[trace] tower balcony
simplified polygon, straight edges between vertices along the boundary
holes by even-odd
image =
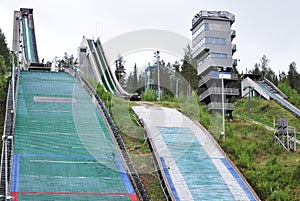
[[[231,30],[231,42],[236,36],[236,30]]]
[[[201,87],[202,86],[210,80],[213,79],[222,79],[222,72],[212,71],[210,72],[201,79],[200,80],[198,83],[198,87]],[[226,80],[238,80],[238,74],[233,73],[229,72],[223,72],[223,79]]]
[[[210,95],[217,94],[221,95],[222,93],[222,87],[211,87],[209,88],[205,91],[199,95],[200,102],[201,101],[202,101],[206,98],[210,96]],[[235,88],[224,88],[224,94],[226,95],[235,96],[239,95],[239,89]]]
[[[237,59],[233,59],[233,61],[232,66],[235,67],[237,66],[238,60]]]
[[[236,51],[237,49],[236,44],[232,44],[232,56]]]
[[[213,102],[209,103],[206,107],[209,111],[212,110],[222,110],[222,103],[220,102]],[[224,103],[224,110],[232,110],[230,111],[234,110],[234,103]]]

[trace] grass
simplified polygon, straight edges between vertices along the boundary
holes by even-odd
[[[246,118],[240,118],[237,116],[248,117],[247,109],[248,99],[240,99],[235,104],[234,117],[234,121],[226,121],[226,141],[224,142],[220,139],[219,143],[223,149],[243,174],[248,181],[262,200],[300,200],[300,161],[299,154],[300,145],[297,146],[298,152],[286,152],[279,146],[274,144],[273,139],[274,132],[267,129],[262,125],[273,127],[274,118],[276,121],[280,118],[289,118],[289,126],[294,126],[299,132],[300,120],[279,105],[274,101],[268,101],[257,98],[252,98],[251,103],[252,107],[251,112],[251,118],[263,125],[256,124]],[[205,126],[212,134],[216,138],[220,128],[220,116],[217,115],[212,119],[211,115],[205,110],[203,106],[199,105],[199,117],[195,117],[192,113],[193,108],[188,104],[192,103],[185,102],[184,106],[186,115],[193,119],[199,120],[201,124]],[[164,106],[170,106],[174,108],[178,108],[177,103],[160,102],[159,105]],[[182,110],[181,106],[178,110]]]
[[[166,199],[160,185],[160,183],[156,173],[155,167],[153,163],[152,154],[148,145],[144,138],[144,129],[137,124],[134,118],[131,108],[135,103],[118,98],[113,95],[111,103],[110,111],[115,122],[120,131],[131,160],[139,174],[145,188],[151,200],[161,201]]]
[[[300,200],[300,165],[299,150],[300,146],[297,146],[298,152],[289,152],[283,151],[282,147],[274,144],[273,139],[274,132],[267,130],[264,126],[255,124],[247,120],[235,117],[233,122],[226,122],[226,142],[221,142],[221,146],[241,171],[262,200]],[[268,101],[254,97],[251,102],[252,105],[251,116],[254,120],[266,125],[273,127],[273,117],[277,120],[282,117],[285,118],[289,118],[289,125],[296,127],[298,129],[300,121],[290,113],[273,101]],[[240,99],[235,104],[234,116],[239,115],[247,117],[247,99]],[[265,110],[266,106],[268,106],[270,110]]]
[[[298,152],[285,152],[282,147],[274,144],[273,139],[274,132],[267,129],[262,125],[273,126],[279,118],[289,118],[289,126],[294,126],[299,132],[300,128],[300,120],[275,102],[256,98],[251,98],[251,118],[263,125],[256,124],[246,118],[240,118],[237,116],[247,117],[247,98],[238,100],[235,104],[234,117],[234,121],[226,121],[226,141],[219,140],[220,145],[242,173],[262,200],[300,200],[300,169],[299,146],[297,146]],[[126,147],[135,166],[149,195],[151,200],[165,200],[164,195],[156,175],[150,150],[143,138],[143,129],[136,124],[131,113],[131,109],[132,103],[119,99],[113,98],[110,109],[113,117],[122,134]],[[216,139],[220,130],[221,118],[218,114],[213,117],[205,108],[203,105],[198,104],[197,96],[193,97],[184,99],[180,97],[175,101],[155,101],[155,104],[165,107],[175,108],[191,118],[198,121],[210,131]]]
[[[274,121],[275,119],[275,124],[277,124],[279,118],[288,118],[289,124],[289,126],[292,126],[296,128],[296,130],[300,131],[300,119],[296,117],[291,113],[279,105],[276,101],[272,100],[270,101],[261,99],[256,97],[252,97],[251,100],[251,107],[250,118],[254,120],[274,128]],[[249,99],[245,98],[243,99],[239,99],[235,104],[234,116],[235,115],[240,115],[246,117],[248,117],[248,100]]]

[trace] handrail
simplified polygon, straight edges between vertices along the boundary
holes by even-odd
[[[213,78],[214,79],[222,79],[220,76],[220,78],[218,77],[214,77],[210,74],[212,73],[210,72],[201,79],[200,79],[198,83],[198,87],[200,87],[209,80]],[[229,74],[231,75],[231,78],[229,79],[235,80],[239,79],[238,78],[238,74],[234,73]],[[226,77],[222,78],[225,80],[229,78],[227,78]],[[217,71],[216,73],[218,73]]]
[[[265,77],[263,81],[266,82],[270,87],[271,85],[271,89],[272,88],[277,92],[285,99],[289,98],[277,87],[270,81],[266,78]]]
[[[205,91],[199,95],[200,101],[205,98],[209,95],[212,94],[222,94],[224,92],[225,95],[238,95],[239,93],[239,89],[235,88],[224,88],[224,91],[222,91],[222,87],[211,87],[209,88]]]
[[[222,109],[222,103],[220,102],[212,102],[210,103],[206,106],[208,110],[217,109]],[[224,103],[225,110],[234,110],[234,104],[232,103]]]
[[[8,118],[10,110],[9,106],[11,99],[10,101],[10,97],[12,92],[12,87],[10,82],[9,84],[7,96],[6,105],[6,110],[4,123],[2,139],[2,146],[3,152],[1,155],[1,171],[0,184],[4,183],[5,191],[6,192],[0,192],[0,193],[5,194],[2,196],[6,197],[8,193],[7,191],[8,189],[8,183],[9,181],[7,173],[8,173],[7,165],[8,161],[7,156],[7,144],[6,140],[7,136]],[[5,177],[5,178],[2,178],[2,173],[4,173]],[[3,167],[3,163],[5,163],[5,167]],[[5,151],[4,149],[5,146]],[[4,179],[4,181],[2,180]]]
[[[1,155],[0,174],[0,184],[4,183],[5,191],[6,192],[0,192],[0,195],[5,193],[4,197],[8,196],[9,193],[10,195],[10,188],[12,179],[11,169],[12,171],[13,145],[13,138],[8,138],[9,136],[13,137],[14,135],[15,124],[16,110],[15,112],[17,95],[19,76],[19,68],[17,69],[16,70],[13,64],[12,69],[13,73],[9,84],[8,87],[6,103],[6,111],[5,115],[3,132],[2,139],[2,151]],[[2,172],[3,174],[4,172],[5,178],[2,177]],[[4,161],[5,159],[5,168],[3,167]],[[10,130],[7,129],[10,127]],[[5,179],[5,182],[2,180]],[[10,119],[10,124],[9,122]]]

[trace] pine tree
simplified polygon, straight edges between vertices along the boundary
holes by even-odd
[[[133,74],[133,79],[132,77],[133,81],[132,79],[133,85],[134,86],[136,86],[134,87],[139,88],[138,84],[138,80],[137,69],[136,62],[135,64]]]
[[[5,104],[5,98],[8,84],[9,76],[9,68],[11,67],[11,63],[10,58],[11,58],[7,44],[5,40],[5,37],[4,32],[3,34],[0,28],[0,110],[2,109]]]
[[[140,73],[138,77],[138,84],[139,88],[136,92],[140,94],[143,94],[141,93],[145,90],[145,86],[146,86],[144,77],[143,73]]]
[[[289,66],[288,76],[289,84],[293,89],[297,90],[298,94],[300,91],[300,85],[299,87],[300,83],[300,76],[298,72],[297,73],[296,64],[295,62],[292,62]]]
[[[2,55],[4,60],[5,60],[5,63],[7,67],[11,66],[10,55],[9,50],[7,45],[5,36],[1,29],[0,30],[0,55]]]
[[[5,94],[6,94],[8,78],[8,75],[9,71],[6,65],[6,63],[4,58],[1,54],[0,56],[0,104],[3,103]]]
[[[73,54],[72,54],[69,56],[67,52],[65,52],[63,58],[59,60],[58,61],[56,56],[55,59],[58,63],[58,67],[63,68],[67,68],[72,67],[78,63],[77,61],[78,60],[74,58]]]
[[[133,74],[131,71],[127,79],[126,89],[129,93],[133,93],[135,90],[135,85],[133,83]]]
[[[276,85],[278,84],[278,78],[273,70],[269,67],[269,63],[270,61],[271,60],[267,59],[266,55],[263,55],[259,63],[255,63],[254,68],[248,72],[251,74],[260,75],[266,78],[272,82]]]
[[[187,81],[187,85],[184,90],[186,90],[186,94],[187,96],[191,96],[191,92],[194,90],[197,90],[198,78],[197,74],[196,63],[194,59],[192,58],[191,49],[189,45],[187,45],[187,47],[185,49],[184,61],[181,67],[181,71],[180,73],[185,80]]]

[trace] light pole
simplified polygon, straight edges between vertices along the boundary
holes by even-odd
[[[246,90],[248,87],[249,92],[248,93],[248,118],[250,118],[251,103],[250,100],[251,96],[251,92],[253,88],[254,87],[248,86],[246,87],[244,87],[243,90]]]
[[[224,143],[225,141],[225,105],[224,101],[225,103],[224,96],[224,79],[223,75],[224,71],[224,67],[218,67],[219,71],[221,71],[222,75],[221,77],[222,81],[221,85],[222,83],[221,89],[222,87],[222,93],[221,91],[222,95],[222,130],[221,134],[223,137]]]
[[[160,61],[160,57],[159,53],[161,52],[157,51],[153,53],[156,55],[154,57],[156,58],[157,68],[158,82],[157,81],[158,89],[158,101],[160,101],[160,95],[161,97],[160,92],[160,80],[159,69]]]

